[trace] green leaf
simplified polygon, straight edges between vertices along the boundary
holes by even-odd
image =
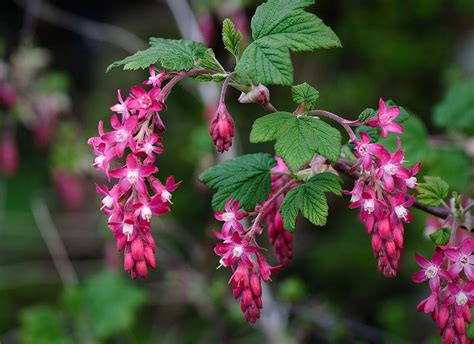
[[[367,126],[360,126],[356,128],[355,133],[358,139],[361,139],[360,132],[364,132],[370,136],[371,141],[369,142],[374,143],[378,141],[380,137],[378,132],[376,128]]]
[[[234,24],[230,19],[226,18],[223,22],[222,35],[223,42],[226,49],[232,54],[238,58],[240,54],[240,43],[242,39],[242,33],[238,30],[236,28]]]
[[[72,341],[67,337],[58,311],[51,307],[47,306],[37,306],[30,308],[28,308],[22,312],[20,317],[21,325],[21,342],[25,344],[59,344],[72,343]]]
[[[464,130],[471,134],[474,133],[474,82],[471,80],[461,80],[451,85],[445,94],[442,100],[434,109],[433,120],[436,125],[440,127],[447,127],[459,130]]]
[[[319,98],[319,93],[320,92],[306,82],[292,87],[292,97],[293,101],[297,104],[304,104],[307,111],[313,109],[317,99]]]
[[[311,51],[322,48],[341,47],[340,42],[336,34],[317,17],[311,13],[305,12],[304,8],[314,3],[314,0],[269,0],[258,7],[252,19],[251,24],[253,41],[244,52],[236,67],[236,73],[245,80],[249,77],[253,83],[288,85],[293,84],[293,69],[289,52],[290,50],[294,52]]]
[[[244,155],[232,160],[229,160],[208,169],[199,176],[199,179],[208,186],[217,190],[213,197],[212,203],[214,210],[220,210],[224,209],[225,204],[229,198],[233,198],[239,201],[242,208],[248,211],[253,210],[256,205],[268,198],[271,187],[270,169],[277,163],[270,154],[259,153],[252,154]]]
[[[255,41],[247,47],[237,65],[236,70],[237,74],[245,80],[249,78],[256,84],[262,83],[265,84],[289,85],[293,83],[293,68],[288,49],[284,47],[271,47],[265,45],[258,41]]]
[[[433,242],[434,243],[439,246],[443,246],[449,243],[451,232],[450,228],[445,227],[438,230],[430,234],[430,237]]]
[[[366,108],[359,114],[358,119],[359,122],[364,123],[374,116],[375,114],[375,110],[371,108]]]
[[[434,177],[424,176],[425,183],[418,183],[417,190],[418,196],[415,198],[421,203],[428,206],[437,206],[441,204],[443,199],[448,196],[449,189],[449,185],[443,180],[439,177]]]
[[[122,66],[124,70],[130,70],[143,69],[147,68],[151,65],[158,63],[164,68],[171,71],[186,71],[191,69],[196,65],[197,61],[205,56],[207,49],[205,45],[199,42],[188,40],[177,40],[158,38],[150,38],[150,47],[145,50],[139,51],[133,55],[129,56],[122,60],[113,62],[107,69],[107,71],[115,67]]]
[[[209,48],[205,52],[202,58],[198,59],[197,63],[196,61],[196,66],[206,69],[212,70],[221,73],[225,73],[225,70],[216,58],[213,50]]]
[[[138,286],[123,278],[115,272],[103,272],[89,279],[83,289],[81,297],[83,310],[87,316],[95,336],[101,339],[105,339],[113,335],[129,330],[135,318],[135,314],[139,307],[145,303],[146,299],[146,292]]]
[[[294,231],[296,219],[299,212],[312,223],[319,226],[325,225],[328,214],[328,206],[325,192],[331,192],[337,195],[341,194],[341,188],[342,180],[337,176],[328,172],[318,174],[312,178],[306,183],[299,186],[289,191],[286,196],[280,208],[280,212],[284,222],[285,229],[289,231]]]
[[[250,136],[250,142],[255,143],[271,141],[276,139],[275,148],[276,153],[283,158],[291,170],[295,171],[311,160],[315,152],[335,162],[339,158],[341,147],[341,136],[339,131],[321,120],[310,116],[296,116],[288,112],[278,112],[259,118],[254,122]]]

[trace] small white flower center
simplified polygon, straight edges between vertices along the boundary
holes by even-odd
[[[128,240],[130,237],[133,233],[134,228],[133,224],[124,223],[123,226],[122,231],[123,235],[124,233],[127,237]]]
[[[126,131],[123,129],[121,129],[117,131],[115,135],[115,141],[117,142],[121,142],[125,141],[128,135]]]
[[[456,303],[460,306],[461,306],[465,305],[468,301],[468,299],[465,293],[461,291],[460,292],[456,294]]]
[[[384,170],[387,174],[394,175],[397,173],[398,169],[399,168],[395,165],[391,163],[388,163],[383,166]]]
[[[225,212],[222,216],[223,221],[227,222],[232,221],[236,220],[235,219],[235,214],[231,212]]]
[[[468,264],[469,260],[469,257],[467,255],[463,255],[460,260],[460,263],[464,265]]]
[[[172,196],[171,193],[166,190],[163,190],[161,194],[161,197],[164,202],[170,202],[171,204],[171,200]]]
[[[143,109],[147,109],[148,108],[152,105],[152,101],[151,98],[147,95],[143,95],[139,100],[140,107]]]
[[[407,210],[404,206],[400,205],[395,207],[395,212],[398,218],[401,218],[406,221],[407,220],[407,216],[408,214]]]
[[[370,214],[374,211],[375,207],[374,200],[372,199],[368,199],[364,201],[364,203],[363,207],[366,212]]]
[[[407,179],[406,180],[406,185],[410,188],[415,188],[417,184],[417,178],[415,177],[411,177]]]
[[[127,180],[128,180],[130,184],[135,184],[137,182],[138,178],[138,171],[134,170],[129,170],[129,172],[127,174]]]
[[[151,155],[154,149],[154,148],[153,144],[149,143],[147,143],[144,148],[144,150],[147,155]]]
[[[152,212],[150,208],[147,206],[143,206],[141,209],[141,217],[145,220],[149,222],[150,222],[152,216]]]
[[[363,144],[359,146],[358,151],[361,156],[366,156],[364,155],[368,154],[369,150],[368,151],[368,146],[367,144]]]
[[[242,245],[236,245],[233,249],[232,253],[233,257],[241,258],[239,257],[242,255],[244,251],[244,249]]]
[[[438,267],[434,266],[429,266],[425,271],[425,276],[429,279],[430,279],[434,277],[438,274]]]

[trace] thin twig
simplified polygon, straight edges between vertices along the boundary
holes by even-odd
[[[61,238],[54,224],[47,206],[44,201],[38,199],[31,202],[33,216],[43,238],[62,281],[65,286],[72,287],[78,285],[78,278],[75,270],[69,258],[67,251]]]

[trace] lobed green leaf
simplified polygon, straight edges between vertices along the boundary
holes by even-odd
[[[289,191],[286,196],[280,208],[280,213],[284,222],[285,229],[289,231],[294,231],[297,216],[299,212],[314,225],[321,226],[326,224],[328,213],[328,206],[325,192],[331,192],[337,195],[341,195],[342,189],[341,187],[342,181],[338,176],[328,172],[324,172],[316,175],[307,182]]]
[[[107,71],[115,67],[123,66],[123,70],[131,70],[144,69],[150,66],[158,63],[164,68],[171,71],[186,71],[195,67],[197,62],[205,56],[207,48],[204,44],[195,41],[182,39],[178,40],[151,37],[149,41],[150,46],[148,49],[136,52],[136,53],[121,60],[113,62],[107,69]]]
[[[240,55],[240,43],[242,39],[242,33],[236,29],[235,25],[230,19],[226,18],[223,22],[222,33],[222,38],[225,48],[232,54],[237,57]]]
[[[449,185],[443,180],[439,177],[434,177],[424,176],[425,183],[419,183],[417,187],[417,195],[416,199],[421,203],[428,206],[437,206],[441,204],[444,198],[448,196],[449,189]]]
[[[269,0],[258,7],[251,21],[252,36],[254,40],[244,52],[236,67],[237,74],[245,80],[249,78],[254,83],[289,85],[293,84],[293,69],[289,51],[300,52],[324,48],[341,47],[340,42],[336,34],[315,15],[304,11],[305,7],[314,4],[313,0]]]
[[[271,187],[271,181],[270,170],[276,163],[275,159],[270,154],[258,153],[254,154],[243,155],[235,159],[226,161],[208,169],[199,176],[199,179],[208,186],[217,190],[213,197],[212,203],[214,210],[223,210],[226,202],[231,197],[239,201],[242,208],[248,211],[253,210],[256,205],[268,198]]]
[[[319,97],[319,92],[315,88],[308,84],[309,83],[304,82],[304,83],[294,86],[292,86],[292,97],[293,101],[297,104],[304,104],[307,111],[313,109],[316,102]]]
[[[255,143],[271,141],[276,140],[275,147],[275,151],[277,155],[281,156],[291,170],[296,171],[311,160],[315,153],[322,155],[335,162],[339,157],[341,148],[341,135],[339,131],[321,120],[310,116],[296,116],[287,112],[278,112],[259,118],[254,123],[250,135],[250,142]]]
[[[447,245],[450,239],[451,231],[449,228],[445,227],[438,230],[430,234],[430,238],[436,245],[441,246]]]

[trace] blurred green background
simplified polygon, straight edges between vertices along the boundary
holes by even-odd
[[[388,281],[377,271],[369,239],[355,212],[348,209],[347,199],[332,199],[327,227],[317,229],[302,220],[295,236],[294,261],[273,277],[266,294],[264,318],[255,326],[246,324],[227,284],[230,271],[216,270],[218,259],[212,252],[214,241],[211,230],[216,227],[210,207],[211,193],[195,179],[199,172],[217,162],[204,113],[204,104],[194,82],[186,82],[174,89],[162,117],[168,129],[164,138],[166,154],[157,158],[161,178],[171,174],[184,182],[174,195],[172,213],[154,222],[158,266],[145,281],[130,281],[115,250],[114,241],[98,208],[99,198],[95,195],[94,182],[103,182],[89,165],[93,158],[85,141],[96,132],[98,120],[110,117],[109,107],[115,103],[117,87],[125,92],[145,79],[147,72],[104,71],[111,62],[129,54],[125,48],[141,43],[127,38],[123,31],[107,31],[105,23],[119,27],[146,41],[149,36],[182,37],[166,1],[82,1],[78,2],[42,1],[33,36],[34,45],[50,51],[49,73],[57,75],[55,86],[70,96],[70,111],[60,117],[53,142],[44,149],[35,143],[29,130],[19,125],[14,135],[20,152],[20,166],[15,176],[0,176],[0,343],[18,343],[297,343],[440,343],[431,317],[416,313],[416,305],[428,291],[427,287],[413,284],[410,277],[417,269],[413,257],[415,250],[429,256],[434,248],[425,235],[425,215],[415,210],[414,222],[406,227],[406,244],[399,277]],[[422,175],[441,175],[455,190],[473,195],[474,95],[474,2],[470,0],[368,0],[364,1],[320,0],[310,9],[332,27],[342,41],[343,48],[293,56],[296,83],[307,81],[320,91],[319,107],[353,119],[366,107],[376,108],[379,97],[393,100],[412,114],[402,138],[410,164],[422,160]],[[233,68],[219,38],[223,17],[237,15],[251,17],[259,1],[191,1],[191,8],[199,19],[209,14],[214,27],[214,49],[227,68]],[[19,44],[28,2],[4,0],[0,5],[0,37],[3,43],[3,61],[8,63]],[[248,135],[252,122],[264,112],[256,105],[238,105],[236,91],[229,93],[227,103],[236,122],[238,152],[272,151],[271,145],[249,145]],[[64,279],[58,273],[43,235],[55,249],[55,233],[59,234],[79,281]],[[271,87],[272,101],[277,108],[292,110],[290,88]],[[71,210],[63,189],[75,188],[83,201]],[[58,181],[58,172],[74,176],[73,180]],[[54,19],[54,9],[74,15],[73,19],[60,14]],[[1,111],[3,125],[11,113]],[[64,29],[64,19],[73,27]],[[262,235],[261,245],[269,246]]]

